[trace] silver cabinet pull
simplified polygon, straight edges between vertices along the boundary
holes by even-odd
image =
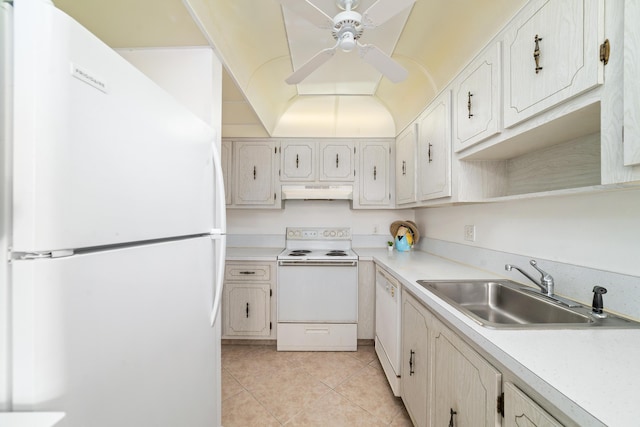
[[[336,154],[336,168],[340,167],[339,166],[339,154]]]
[[[300,155],[296,154],[296,168],[299,168],[299,156]]]
[[[256,166],[254,166],[253,169],[253,179],[256,180],[256,176],[257,172],[256,170]]]
[[[373,179],[376,180],[377,174],[377,170],[376,166],[374,166],[373,171]]]
[[[471,98],[473,95],[469,90],[468,95],[468,101],[467,105],[468,109],[468,117],[469,119],[474,116],[473,115],[471,112],[472,103],[471,102]]]
[[[430,142],[428,145],[428,161],[430,164],[433,160],[432,155],[432,148],[433,146]]]

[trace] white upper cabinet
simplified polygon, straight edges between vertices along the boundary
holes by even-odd
[[[418,156],[419,188],[419,200],[423,201],[443,197],[451,196],[451,94],[448,89],[435,99],[433,103],[429,106],[419,122]]]
[[[354,177],[354,167],[353,142],[339,142],[321,142],[319,145],[320,173],[320,181],[335,181],[344,182],[353,181]]]
[[[389,207],[391,203],[390,184],[390,146],[389,141],[363,141],[358,144],[359,165],[358,186],[358,194],[357,201],[354,197],[354,208],[359,207]]]
[[[453,121],[454,147],[457,152],[500,132],[501,122],[501,62],[501,47],[500,42],[492,45],[464,70],[454,85],[454,106]]]
[[[278,200],[278,195],[275,189],[275,182],[274,175],[276,154],[276,143],[269,141],[235,141],[233,147],[234,187],[234,205],[256,206],[261,207],[270,206],[275,207]]]
[[[417,137],[417,125],[413,124],[400,134],[396,140],[396,160],[395,164],[396,184],[396,205],[412,203],[416,201],[415,164],[416,143]]]
[[[315,159],[316,143],[312,141],[298,141],[294,142],[283,142],[281,146],[281,170],[280,181],[314,181],[316,178],[316,164]]]
[[[505,90],[504,109],[504,125],[508,128],[554,106],[603,82],[603,68],[599,60],[599,46],[603,41],[604,0],[535,0],[530,2],[507,29],[504,35],[504,86]]]
[[[638,23],[640,20],[640,3],[636,0],[626,0],[624,8],[624,84],[625,88],[624,93],[624,164],[628,166],[640,164],[640,60],[638,53],[640,49],[640,31],[638,31]]]

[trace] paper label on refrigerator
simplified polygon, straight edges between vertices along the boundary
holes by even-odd
[[[108,88],[106,82],[105,82],[87,70],[80,67],[75,64],[71,63],[71,72],[73,76],[84,82],[105,93],[108,93]]]

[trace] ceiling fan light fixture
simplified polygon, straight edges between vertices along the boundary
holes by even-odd
[[[340,48],[345,52],[350,52],[355,48],[356,44],[356,40],[352,32],[346,32],[341,36],[340,43]]]

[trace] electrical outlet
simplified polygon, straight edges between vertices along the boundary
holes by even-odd
[[[467,241],[475,242],[475,225],[465,225],[464,230],[464,239]]]

